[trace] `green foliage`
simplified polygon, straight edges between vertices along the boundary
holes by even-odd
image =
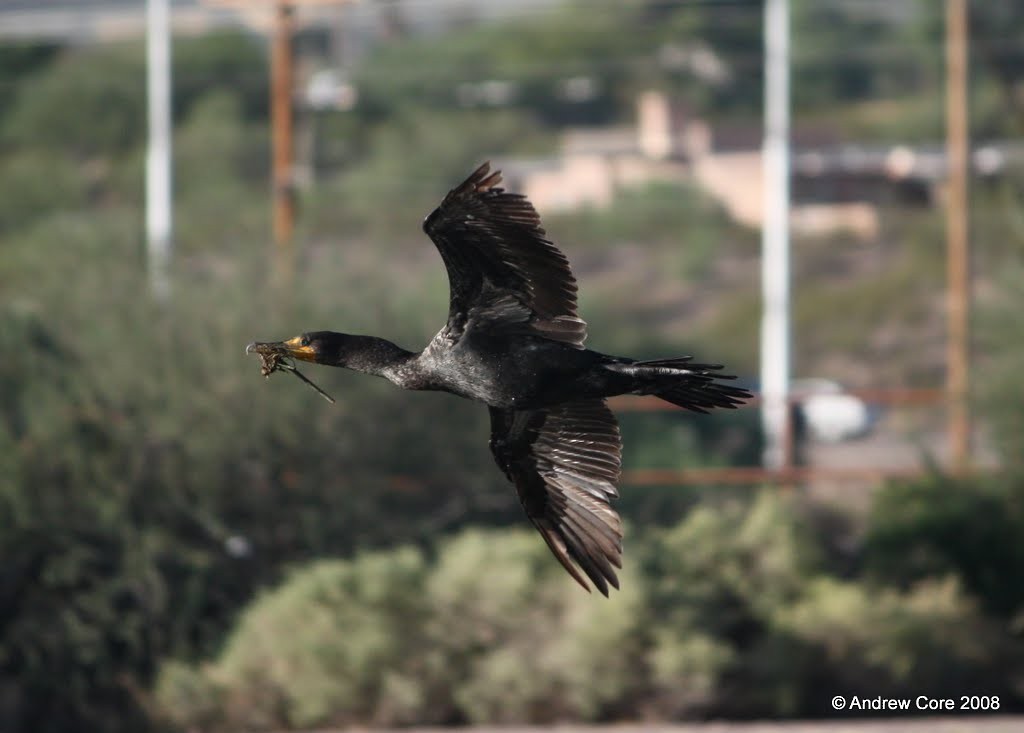
[[[674,267],[667,268],[670,273],[690,277],[701,276],[710,265],[725,236],[739,241],[729,243],[731,249],[744,249],[753,245],[752,239],[729,220],[727,214],[708,196],[694,186],[668,183],[655,183],[648,186],[621,191],[609,207],[551,217],[550,228],[566,241],[585,242],[589,248],[598,250],[624,246],[640,242],[657,251],[666,251],[672,255]]]
[[[421,110],[414,116],[394,116],[362,132],[359,155],[304,201],[307,233],[311,236],[334,237],[338,232],[406,242],[419,235],[419,224],[447,191],[445,182],[461,180],[467,172],[498,151],[510,154],[529,151],[549,139],[529,117],[516,110],[470,110],[454,111]],[[394,208],[396,215],[384,215],[380,212]]]
[[[732,699],[728,705],[733,715],[793,713],[779,707],[777,675],[758,674],[766,651],[762,647],[773,640],[772,618],[775,611],[796,601],[817,569],[817,549],[793,502],[763,493],[751,504],[733,500],[719,506],[709,502],[697,507],[682,523],[658,537],[645,554],[645,575],[651,578],[651,616],[664,621],[655,628],[653,660],[656,707],[662,715],[675,716],[716,710],[730,684],[745,684],[742,704]]]
[[[192,670],[180,664],[168,664],[157,687],[157,697],[172,719],[185,726],[211,720],[212,700],[220,701],[220,723],[258,729],[370,723],[384,725],[420,722],[517,721],[527,715],[545,718],[590,717],[625,701],[636,683],[634,676],[639,650],[635,642],[640,597],[636,586],[612,601],[594,605],[586,595],[565,589],[564,576],[532,533],[468,531],[444,543],[435,562],[425,569],[421,555],[408,549],[310,565],[279,588],[257,599],[244,615],[217,662]],[[601,669],[600,680],[593,680],[594,669]]]
[[[59,49],[55,44],[46,42],[15,42],[7,38],[0,48],[0,130],[3,129],[5,116],[10,110],[18,89],[23,80],[51,61]]]
[[[20,330],[3,329],[6,359],[0,374],[6,394],[0,437],[4,467],[0,496],[9,587],[17,602],[7,607],[3,685],[18,707],[0,709],[4,719],[39,730],[61,729],[76,719],[96,728],[140,725],[126,711],[139,709],[119,678],[144,687],[159,657],[172,652],[185,656],[216,647],[233,613],[258,585],[275,579],[289,561],[427,535],[474,514],[500,479],[486,452],[484,416],[469,408],[447,411],[446,429],[438,430],[436,398],[410,402],[397,393],[368,387],[355,393],[341,382],[330,388],[341,400],[334,410],[296,382],[282,380],[264,388],[241,351],[248,340],[288,335],[255,301],[259,271],[249,266],[226,274],[199,267],[192,283],[179,276],[174,301],[163,309],[147,301],[130,224],[122,231],[87,216],[55,216],[8,243],[4,289],[19,304],[3,311],[4,323],[22,323]],[[307,275],[312,293],[329,291],[346,268],[341,263]],[[352,311],[369,296],[357,270],[342,292]],[[333,317],[303,301],[304,318],[329,324]],[[504,492],[502,509],[487,508],[491,516],[513,516],[514,498]]]
[[[192,38],[178,37],[174,39],[172,80],[173,86],[172,106],[179,120],[193,114],[193,106],[205,97],[217,93],[229,93],[237,98],[242,115],[247,122],[265,121],[269,115],[267,84],[268,60],[263,39],[238,31],[219,31]]]
[[[878,250],[867,254],[834,237],[800,242],[801,255],[794,278],[801,284],[794,292],[794,331],[800,335],[794,344],[796,363],[813,364],[819,354],[857,354],[870,367],[873,380],[880,384],[938,384],[941,378],[934,354],[941,326],[935,304],[935,294],[945,286],[944,260],[938,254],[935,243],[942,240],[945,225],[940,211],[905,209],[894,207],[881,207],[881,242],[869,246]],[[862,276],[850,277],[850,270],[863,272]],[[848,254],[837,256],[841,244]]]
[[[243,242],[262,241],[270,224],[268,211],[253,205],[254,189],[252,182],[266,180],[268,175],[266,150],[269,146],[265,126],[245,122],[243,115],[243,100],[233,92],[215,91],[194,102],[190,114],[177,129],[175,137],[175,169],[176,209],[186,215],[177,217],[175,237],[179,246],[186,254],[208,252],[212,249],[234,250]]]
[[[419,116],[425,109],[450,108],[458,104],[457,90],[460,84],[499,80],[513,83],[518,89],[514,105],[528,110],[546,124],[553,125],[584,120],[592,124],[615,118],[624,100],[615,96],[629,72],[629,64],[637,52],[647,54],[647,38],[620,32],[637,12],[624,6],[606,6],[596,13],[572,5],[535,17],[504,24],[454,31],[441,38],[409,39],[379,47],[360,68],[355,80],[367,96],[366,108],[378,117]],[[597,97],[584,103],[572,102],[559,93],[559,83],[572,76],[593,76],[597,83]]]
[[[213,678],[208,667],[193,667],[178,661],[170,660],[162,665],[154,694],[161,706],[160,716],[166,723],[183,728],[190,725],[200,730],[213,730],[223,716],[226,705],[226,695],[224,690]]]
[[[869,573],[888,582],[906,586],[929,577],[956,574],[983,602],[989,612],[1008,619],[1024,612],[1024,591],[1018,583],[1006,582],[1024,569],[1024,484],[1019,479],[1010,477],[984,480],[955,480],[936,476],[916,483],[893,483],[880,491],[873,506],[869,532],[865,540],[865,559]]]
[[[659,63],[660,70],[646,81],[665,84],[701,114],[720,118],[757,112],[763,94],[760,52],[763,45],[762,22],[763,15],[760,6],[745,7],[728,3],[665,3],[652,0],[641,5],[645,7],[642,17],[644,24],[653,29],[660,44],[653,46],[660,50],[676,48],[691,53],[699,50],[712,53],[725,72],[718,81],[703,79],[694,71],[692,63],[679,65]]]
[[[578,591],[533,532],[468,530],[443,541],[431,561],[407,549],[309,566],[250,605],[220,658],[198,667],[166,666],[158,686],[157,701],[181,725],[216,729],[455,723],[499,724],[650,717],[824,715],[834,690],[861,695],[924,694],[946,697],[977,689],[1000,695],[1008,709],[1019,700],[1021,679],[1005,674],[1021,662],[1021,646],[980,610],[953,575],[929,577],[904,589],[833,577],[818,560],[821,543],[796,500],[764,492],[750,502],[703,503],[675,528],[628,535],[630,564],[623,573],[623,591],[604,601]],[[222,701],[216,716],[212,700]]]
[[[919,58],[906,42],[906,23],[897,22],[883,7],[848,3],[823,3],[812,0],[798,0],[793,7],[792,31],[793,43],[793,85],[794,105],[799,109],[810,107],[835,106],[837,102],[889,97],[925,88],[928,76],[920,72]]]
[[[144,57],[140,43],[95,48],[0,48],[0,729],[142,731],[151,725],[148,689],[160,669],[158,697],[174,723],[204,728],[814,713],[826,698],[824,679],[891,694],[883,685],[953,689],[971,674],[994,690],[1017,683],[1003,626],[1020,620],[1019,492],[1011,484],[886,489],[869,529],[864,564],[869,582],[830,577],[794,502],[761,497],[752,506],[662,490],[628,492],[620,505],[639,525],[675,524],[666,532],[630,533],[624,591],[606,603],[574,588],[534,534],[466,532],[434,546],[437,534],[475,522],[501,525],[524,521],[483,440],[487,416],[475,407],[318,369],[315,377],[340,399],[330,408],[298,382],[256,380],[255,364],[241,354],[252,338],[282,338],[306,327],[379,333],[409,345],[423,343],[444,316],[448,289],[436,255],[417,231],[446,185],[487,155],[550,152],[560,124],[631,119],[633,91],[656,84],[684,92],[695,108],[719,116],[757,107],[761,72],[750,74],[761,14],[733,4],[605,4],[600,14],[577,4],[543,19],[380,47],[356,74],[364,105],[316,120],[336,148],[341,170],[303,200],[297,276],[291,293],[268,285],[265,52],[260,41],[238,33],[175,40],[176,252],[172,296],[165,304],[148,298],[142,244]],[[568,247],[644,246],[646,257],[683,284],[701,280],[721,252],[749,254],[755,243],[693,190],[655,187],[625,194],[610,210],[551,220],[551,229]],[[624,421],[629,465],[675,467],[685,461],[719,463],[756,456],[755,417]],[[930,292],[938,276],[935,219],[891,232],[911,245],[895,270],[864,291],[808,291],[798,315],[821,322],[874,321],[899,294]],[[838,17],[826,36],[804,36],[810,51],[795,78],[805,79],[808,104],[913,86],[914,78],[868,78],[862,57],[844,61],[843,71],[817,68],[814,45],[847,46]],[[657,324],[658,306],[603,302],[611,289],[585,288],[587,317],[601,325],[600,349],[671,354],[637,322]],[[697,341],[710,355],[751,369],[757,297],[710,316]],[[1008,459],[1018,460],[1020,361],[1007,347],[990,360],[992,416]],[[659,63],[662,45],[706,42],[730,66],[732,80],[713,89]],[[936,121],[934,94],[840,116],[882,136]],[[513,80],[521,96],[508,109],[452,109],[458,81]],[[1015,252],[1013,222],[980,216],[975,226],[993,263]],[[1015,333],[1019,299],[1008,267],[1003,314],[993,318],[995,344]],[[569,102],[561,82],[579,74],[595,77],[598,93],[589,103]],[[1001,98],[982,86],[989,131]],[[845,339],[844,328],[810,341],[816,350]],[[287,583],[238,611],[293,566]],[[370,549],[416,542],[421,548],[374,553]]]
[[[243,717],[245,727],[264,728],[282,722],[292,727],[307,727],[328,721],[339,725],[365,719],[384,724],[407,722],[407,708],[425,702],[402,694],[403,689],[414,693],[413,683],[422,673],[408,649],[423,646],[422,630],[409,620],[423,618],[423,560],[417,551],[406,548],[379,555],[363,554],[349,562],[329,561],[310,566],[284,585],[281,591],[259,598],[226,643],[223,662],[211,675],[229,692],[225,708]],[[240,690],[250,692],[237,699]]]
[[[550,11],[508,23],[449,32],[441,38],[407,39],[378,47],[356,75],[360,88],[366,91],[369,114],[380,116],[418,114],[425,108],[449,108],[459,103],[458,85],[491,80],[510,82],[517,91],[510,104],[531,112],[547,125],[596,124],[632,118],[634,92],[644,88],[667,88],[699,113],[716,117],[757,112],[762,94],[762,11],[758,4],[702,3],[644,2],[602,5],[598,10],[582,2],[569,2]],[[801,1],[793,7],[794,92],[798,106],[814,108],[876,96],[918,93],[932,77],[921,69],[936,44],[925,36],[910,44],[905,26],[880,8]],[[567,79],[585,76],[597,82],[594,98],[573,102],[559,87]],[[697,56],[720,71],[697,73]]]
[[[972,136],[1006,138],[1019,136],[1024,125],[1024,110],[1018,88],[1019,72],[1024,53],[1024,9],[1017,3],[967,3],[967,24],[971,40],[969,48],[969,63],[971,70],[972,97],[970,107]],[[922,50],[930,49],[934,72],[937,76],[941,69],[941,50],[946,31],[944,6],[925,0],[917,0],[917,21],[912,27],[911,36]],[[991,103],[978,105],[978,91],[991,92]]]
[[[905,592],[824,578],[811,584],[805,597],[798,602],[782,609],[777,620],[781,629],[805,644],[812,644],[825,653],[827,670],[836,689],[867,694],[885,690],[937,695],[946,690],[981,688],[996,682],[995,676],[984,682],[978,678],[983,671],[991,674],[997,667],[989,657],[997,647],[993,627],[985,622],[953,578],[934,578],[917,584]],[[819,704],[823,713],[825,708],[823,699]]]
[[[1019,694],[1021,679],[1006,670],[1019,669],[1021,648],[999,626],[981,614],[954,578],[931,578],[904,591],[825,577],[809,582],[802,597],[774,612],[774,636],[760,645],[751,665],[761,679],[757,689],[766,689],[770,695],[769,708],[779,714],[816,716],[833,715],[828,702],[835,690],[865,697],[924,694],[937,697],[952,697],[966,690],[991,690],[1012,707]]]
[[[551,558],[546,546],[532,534],[520,531],[497,534],[471,531],[456,537],[443,545],[429,582],[432,609],[431,640],[434,653],[443,655],[444,676],[428,695],[436,707],[427,714],[435,716],[445,710],[443,700],[453,707],[447,717],[475,722],[516,722],[524,719],[524,713],[536,720],[587,718],[625,703],[636,681],[632,679],[639,659],[635,641],[640,580],[628,566],[623,574],[626,592],[595,604],[592,598],[567,585],[562,569]]]
[[[45,147],[53,153],[85,158],[130,152],[141,143],[145,127],[145,58],[141,47],[135,44],[110,44],[100,48],[64,50],[47,65],[40,62],[53,52],[40,50],[26,53],[22,65],[33,74],[18,78],[13,101],[0,118],[0,142],[13,147]],[[173,103],[176,114],[186,117],[200,97],[219,90],[237,95],[247,119],[266,118],[265,63],[262,47],[240,33],[210,34],[200,39],[175,39]]]
[[[700,598],[700,602],[692,605],[706,609],[708,616],[700,623],[727,637],[741,637],[750,616],[763,616],[768,609],[791,602],[799,592],[805,577],[814,573],[818,566],[815,544],[799,514],[799,508],[794,501],[763,491],[751,504],[731,500],[720,507],[704,505],[694,510],[683,523],[663,536],[654,551],[652,571],[660,570],[658,562],[668,563],[673,571],[657,572],[665,580],[657,590],[665,611],[686,606],[685,598]]]
[[[1017,406],[1024,403],[1024,381],[1021,377],[1022,342],[1014,335],[1019,331],[1021,310],[1024,305],[1024,268],[1021,263],[1024,252],[1024,219],[1021,206],[1024,178],[1019,171],[997,188],[975,196],[974,209],[980,214],[973,218],[977,272],[988,285],[989,291],[979,301],[978,316],[975,321],[978,345],[975,351],[980,379],[974,381],[974,398],[990,425],[989,436],[1003,464],[1018,477],[1024,474],[1024,414]]]
[[[87,158],[106,153],[123,153],[141,143],[145,122],[145,69],[143,56],[134,47],[110,45],[101,49],[65,51],[54,62],[20,83],[15,101],[6,117],[6,123],[1,140],[9,146],[42,146],[56,153]]]
[[[88,174],[81,166],[65,157],[47,150],[23,150],[5,157],[0,164],[0,233],[29,224],[41,216],[57,211],[81,207],[87,203],[90,186]],[[40,171],[45,171],[45,175],[40,175]]]

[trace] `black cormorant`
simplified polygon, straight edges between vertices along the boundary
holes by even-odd
[[[525,197],[500,189],[501,175],[485,163],[454,189],[425,220],[422,227],[436,245],[446,266],[450,284],[450,308],[447,323],[421,353],[411,352],[381,338],[324,331],[309,332],[283,342],[249,344],[247,351],[261,354],[266,375],[291,358],[382,376],[403,389],[445,391],[488,405],[491,419],[490,446],[496,462],[516,488],[526,513],[562,565],[588,591],[584,575],[606,596],[609,584],[619,588],[615,568],[621,568],[622,534],[620,518],[608,503],[617,496],[621,448],[618,425],[604,398],[625,394],[654,395],[681,407],[701,413],[713,407],[733,408],[751,396],[746,390],[717,381],[733,378],[719,373],[721,366],[692,363],[689,357],[643,361],[603,354],[583,347],[587,326],[577,313],[577,286],[565,255],[547,238],[536,210]]]

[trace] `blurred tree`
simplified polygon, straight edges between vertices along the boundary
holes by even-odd
[[[659,710],[672,716],[711,711],[724,702],[720,695],[732,685],[742,686],[746,694],[729,701],[730,715],[764,714],[785,698],[783,687],[790,682],[785,679],[758,678],[758,667],[752,663],[763,640],[769,636],[774,610],[794,602],[819,566],[813,537],[800,520],[794,502],[762,492],[751,506],[736,500],[719,505],[707,501],[675,527],[660,536],[644,553],[644,574],[652,579],[651,615],[664,621],[653,629],[652,659]],[[775,714],[793,712],[776,709]]]
[[[142,142],[145,129],[145,63],[141,46],[133,43],[81,49],[6,51],[14,68],[19,74],[11,103],[2,107],[6,112],[0,116],[0,143],[23,148],[44,147],[56,154],[72,154],[79,158],[119,155],[132,150]],[[214,91],[229,92],[238,99],[246,120],[265,120],[267,107],[265,51],[260,43],[240,33],[224,33],[175,39],[173,79],[174,111],[179,119],[189,116],[193,105],[204,95]]]
[[[996,695],[1010,709],[1017,704],[1020,683],[1021,646],[982,614],[954,577],[935,576],[902,590],[823,578],[813,581],[802,598],[777,610],[774,620],[775,633],[752,659],[751,667],[775,684],[775,690],[785,690],[770,703],[780,712],[800,710],[802,715],[821,716],[835,714],[828,702],[833,690],[869,697],[877,695],[953,697],[968,689],[974,694]]]
[[[793,103],[797,109],[807,109],[906,93],[907,88],[920,87],[920,78],[916,73],[917,59],[908,51],[900,52],[905,24],[882,6],[860,3],[824,3],[811,0],[799,0],[793,3],[792,22],[793,54],[792,83]]]
[[[1022,83],[1022,70],[1024,66],[1024,8],[1018,3],[975,3],[968,3],[968,22],[971,38],[977,40],[971,45],[972,54],[985,68],[999,89],[1005,115],[1006,132],[1020,134],[1024,127],[1024,87]]]
[[[19,83],[14,101],[4,120],[2,143],[20,147],[44,147],[58,154],[70,154],[82,159],[123,153],[140,144],[145,126],[145,62],[137,47],[110,46],[99,49],[65,50],[52,62]]]
[[[971,63],[971,128],[973,136],[1000,137],[1019,135],[1024,127],[1024,97],[1021,84],[1021,69],[1024,59],[1024,10],[1019,3],[999,3],[969,2],[968,7],[969,50]],[[913,18],[911,39],[923,58],[930,59],[935,74],[941,74],[946,27],[945,22],[945,3],[919,0]],[[995,91],[996,104],[983,103],[990,89]]]
[[[803,517],[797,501],[764,493],[751,502],[706,503],[669,531],[632,532],[622,591],[597,603],[570,582],[532,532],[468,530],[443,540],[426,556],[406,548],[309,566],[251,604],[219,658],[198,667],[170,664],[161,672],[156,701],[178,725],[218,729],[364,725],[512,724],[647,718],[827,715],[828,690],[842,689],[870,698],[894,690],[948,697],[970,690],[1000,695],[1002,711],[1020,705],[1020,645],[975,606],[954,577],[930,577],[905,590],[833,577],[822,570],[818,558],[820,542]]]
[[[10,110],[22,82],[33,76],[35,72],[49,63],[59,51],[59,47],[53,43],[19,42],[6,41],[0,47],[0,131],[5,126],[4,118]]]
[[[177,119],[182,120],[192,114],[193,105],[205,96],[214,92],[229,93],[238,100],[243,118],[249,122],[264,122],[268,119],[267,60],[266,44],[262,37],[236,31],[222,31],[194,37],[182,37],[174,39],[172,80],[173,84],[173,107]]]
[[[225,648],[224,639],[242,606],[294,564],[404,542],[432,548],[437,534],[471,523],[522,524],[521,509],[487,452],[485,411],[439,395],[400,395],[382,384],[325,369],[316,374],[340,400],[333,409],[296,382],[261,383],[240,350],[252,338],[290,336],[298,324],[383,333],[411,346],[424,342],[443,319],[447,296],[443,269],[416,225],[447,187],[485,154],[551,150],[560,124],[629,119],[634,91],[660,82],[699,92],[693,72],[670,68],[672,41],[708,45],[734,74],[697,106],[722,115],[759,106],[759,2],[573,6],[548,18],[378,49],[361,69],[366,105],[329,122],[347,133],[342,173],[308,196],[296,289],[287,305],[266,286],[264,51],[258,42],[239,34],[180,41],[176,60],[179,254],[172,301],[160,309],[146,299],[140,264],[143,80],[141,47],[113,45],[24,58],[9,108],[0,109],[1,349],[0,516],[6,579],[0,592],[0,729],[143,729],[148,683],[168,655],[188,662],[227,650],[210,672],[180,664],[164,674],[184,715],[297,725],[338,715],[378,722],[513,719],[518,707],[546,720],[570,715],[594,719],[727,708],[736,694],[764,715],[809,710],[810,678],[830,662],[821,628],[839,628],[857,665],[921,671],[920,659],[941,659],[989,674],[959,637],[948,642],[919,628],[932,620],[991,633],[954,584],[904,585],[950,572],[1001,616],[1019,602],[993,584],[972,535],[940,562],[872,580],[899,586],[874,614],[868,587],[824,582],[814,547],[792,506],[763,499],[752,508],[706,500],[679,526],[630,550],[646,570],[628,569],[627,591],[602,606],[570,586],[535,535],[465,534],[437,549],[370,555],[297,573],[290,601],[255,602]],[[551,222],[571,247],[597,243],[589,268],[613,245],[642,242],[656,266],[695,288],[712,275],[711,255],[749,251],[755,242],[694,191],[657,188],[627,193],[609,212],[587,212]],[[625,422],[629,464],[746,460],[756,444],[735,438],[755,428],[716,417],[692,430],[680,415]],[[658,311],[605,296],[598,286],[585,309],[602,330],[600,349],[657,354],[680,344],[633,325]],[[869,555],[885,551],[890,526],[900,548],[934,544],[937,527],[894,499],[889,526],[879,520]],[[680,519],[698,501],[693,495],[627,491],[621,506],[642,523]],[[455,82],[512,81],[520,96],[506,107],[460,106]],[[823,97],[881,88],[858,67],[848,80],[823,73],[814,84]],[[907,283],[902,269],[869,299],[851,287],[850,298],[884,310]],[[590,101],[571,100],[564,82],[582,75],[597,81]],[[920,645],[859,629],[892,620]],[[742,301],[732,335],[757,323]],[[754,347],[731,342],[721,348],[750,363]],[[788,677],[770,661],[790,657],[804,664]],[[294,678],[268,661],[279,655],[298,665]],[[399,653],[425,640],[423,656],[407,660]],[[1007,395],[1020,384],[1006,359]],[[935,235],[926,225],[915,236],[928,245]],[[922,259],[904,268],[920,280]],[[983,497],[963,511],[994,506]]]
[[[530,111],[543,124],[555,126],[571,123],[600,124],[616,117],[624,100],[615,97],[635,55],[645,51],[640,37],[621,31],[630,25],[631,9],[613,4],[585,10],[570,6],[512,22],[455,31],[440,38],[405,39],[378,47],[359,67],[355,79],[366,104],[362,114],[377,118],[419,113],[430,108],[507,106]],[[580,97],[565,92],[567,80],[587,76],[589,93]]]
[[[696,112],[712,118],[755,114],[761,109],[763,83],[762,60],[763,37],[762,33],[763,13],[761,0],[742,2],[673,3],[662,0],[649,0],[641,4],[640,16],[649,27],[656,28],[657,71],[648,82],[665,83]]]
[[[1020,540],[1024,531],[1024,492],[1018,479],[958,480],[936,476],[917,482],[891,484],[879,493],[873,506],[865,540],[865,568],[874,576],[905,587],[930,577],[956,573],[990,613],[1006,619],[1024,614],[1024,588],[1005,580],[1024,572],[1024,547]]]
[[[1015,170],[1010,177],[988,191],[978,185],[972,198],[972,249],[977,276],[986,292],[978,301],[975,323],[978,346],[974,352],[977,377],[974,388],[977,406],[990,428],[988,435],[1002,463],[1017,477],[1024,476],[1024,413],[1015,408],[1024,398],[1024,385],[1020,365],[1023,354],[1016,333],[1019,327],[1021,309],[1024,305],[1024,268],[1021,263],[1024,252],[1024,206],[1024,175]]]
[[[311,193],[308,200],[307,231],[318,237],[335,237],[339,231],[403,244],[413,241],[428,247],[419,223],[435,207],[453,182],[460,180],[486,157],[504,151],[508,154],[526,151],[551,139],[521,110],[459,110],[426,108],[413,115],[387,117],[363,131],[360,155],[348,161],[338,174]],[[381,213],[391,210],[396,213],[392,217]],[[443,268],[436,270],[443,277]]]
[[[56,210],[80,208],[87,203],[93,186],[89,170],[60,153],[40,148],[27,148],[7,154],[0,163],[0,235],[18,227],[28,226],[40,217],[50,215]]]

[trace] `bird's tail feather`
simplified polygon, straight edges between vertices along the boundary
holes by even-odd
[[[736,408],[752,396],[746,389],[723,383],[718,380],[733,380],[734,376],[720,373],[722,365],[692,363],[692,357],[673,358],[634,362],[633,366],[638,375],[651,383],[643,392],[655,395],[675,405],[695,412],[706,413],[715,408]]]

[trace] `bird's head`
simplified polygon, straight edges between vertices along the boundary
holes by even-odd
[[[278,371],[289,371],[308,384],[328,400],[334,402],[326,393],[298,371],[293,362],[302,361],[350,369],[361,372],[392,378],[392,369],[415,355],[384,339],[326,331],[304,333],[289,340],[278,342],[252,342],[246,348],[246,353],[256,353],[260,356],[262,373],[265,378]]]
[[[303,333],[288,340],[277,342],[252,342],[246,348],[246,353],[258,353],[266,362],[275,363],[279,358],[284,358],[335,366],[346,366],[346,356],[350,349],[352,340],[356,338],[347,334],[325,331]]]

